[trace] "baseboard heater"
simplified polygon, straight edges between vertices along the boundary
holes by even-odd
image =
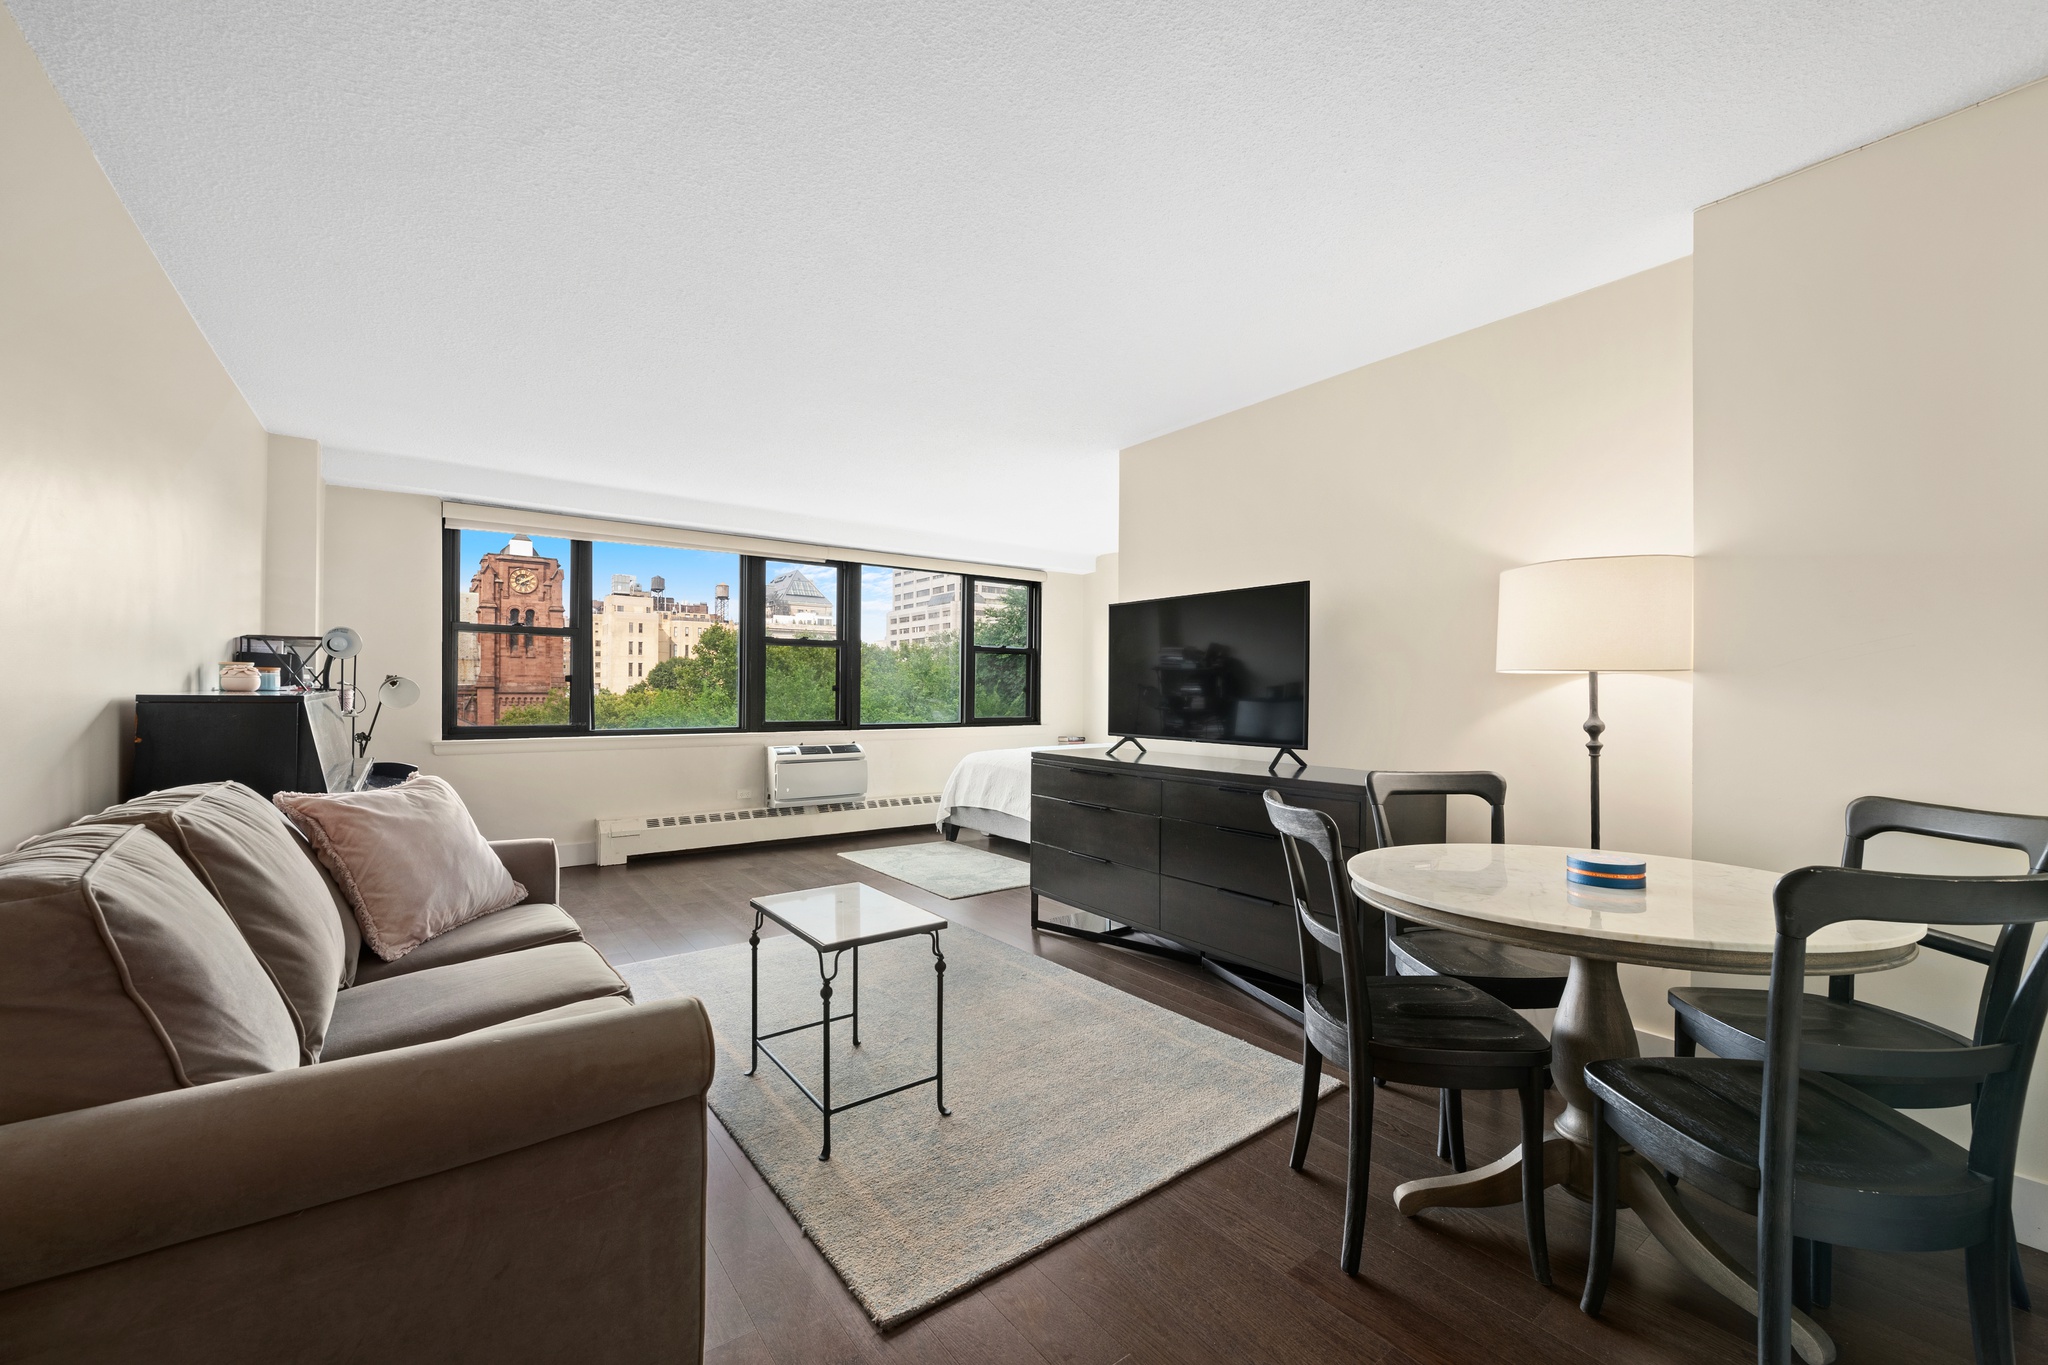
[[[939,793],[825,802],[807,805],[778,805],[672,815],[624,817],[598,820],[598,864],[622,865],[629,857],[712,847],[934,824]]]

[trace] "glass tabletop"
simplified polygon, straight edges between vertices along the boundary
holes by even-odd
[[[749,903],[816,948],[828,951],[946,928],[949,921],[861,882],[755,897]]]

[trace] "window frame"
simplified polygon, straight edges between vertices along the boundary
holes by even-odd
[[[962,724],[972,726],[1036,725],[1040,723],[1040,615],[1042,595],[1039,584],[989,575],[962,574],[965,628],[962,633]],[[981,654],[1022,657],[1026,659],[1025,714],[1019,717],[981,717],[975,714],[975,666]],[[1021,646],[984,646],[974,642],[980,584],[985,582],[1023,588],[1026,593],[1026,643]]]
[[[444,577],[443,594],[443,737],[447,739],[568,736],[590,733],[593,682],[589,665],[593,653],[589,601],[591,566],[590,542],[570,539],[568,627],[485,626],[460,622],[461,529],[444,526],[443,541]],[[459,638],[462,634],[566,637],[569,642],[569,723],[562,725],[524,726],[463,725],[459,722],[458,681]]]
[[[739,704],[737,725],[708,727],[598,728],[595,723],[593,547],[597,540],[560,535],[570,543],[568,627],[483,626],[460,622],[461,529],[446,525],[443,532],[442,739],[451,740],[810,732],[872,730],[930,730],[973,727],[1030,726],[1041,724],[1042,583],[962,570],[938,570],[961,580],[962,624],[958,639],[961,688],[960,719],[949,721],[865,723],[860,718],[861,656],[868,641],[863,638],[861,615],[861,569],[895,569],[887,562],[844,560],[821,554],[813,558],[741,554],[735,628],[739,634]],[[836,649],[834,716],[829,720],[767,721],[765,691],[768,638],[765,620],[766,567],[770,562],[828,568],[835,571],[835,633],[831,641],[774,640],[779,647]],[[515,726],[466,725],[458,723],[457,682],[459,641],[462,634],[527,634],[566,637],[569,641],[569,722],[561,725]],[[974,664],[981,653],[1026,657],[1026,715],[981,718],[974,714]],[[974,644],[974,605],[982,581],[1025,589],[1027,595],[1028,639],[1024,646],[981,646]]]

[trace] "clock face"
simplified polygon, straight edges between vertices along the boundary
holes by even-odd
[[[531,593],[535,590],[538,584],[538,575],[531,569],[518,569],[511,574],[510,583],[515,592],[524,594]]]

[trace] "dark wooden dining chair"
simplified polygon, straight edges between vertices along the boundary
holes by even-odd
[[[1854,998],[1854,976],[1830,977],[1828,996],[1803,995],[1800,1066],[1829,1073],[1897,1109],[1933,1109],[1973,1105],[1984,1080],[2011,1065],[2011,1050],[1992,1041],[2017,989],[2033,935],[2032,923],[2003,924],[1993,945],[1932,929],[1921,945],[1986,967],[1971,1037]],[[1861,868],[1867,841],[1884,833],[1902,833],[2018,850],[2034,873],[2048,872],[2048,818],[1944,806],[1884,797],[1862,797],[1847,806],[1842,867]],[[1766,1050],[1767,992],[1754,989],[1684,986],[1668,992],[1675,1014],[1674,1049],[1679,1056],[1694,1056],[1700,1043],[1722,1058],[1762,1060]],[[1826,1306],[1831,1296],[1831,1252],[1826,1242],[1815,1242],[1801,1277],[1802,1300]],[[2014,1304],[2031,1307],[2015,1244],[2009,1275]]]
[[[1538,950],[1479,939],[1452,931],[1412,925],[1390,915],[1382,916],[1386,974],[1390,976],[1440,975],[1465,981],[1515,1009],[1555,1009],[1561,999],[1569,966],[1567,958]],[[1480,771],[1448,772],[1375,771],[1368,773],[1366,788],[1376,845],[1384,848],[1394,843],[1387,807],[1389,799],[1410,795],[1471,796],[1485,801],[1490,808],[1490,843],[1505,843],[1505,781],[1495,773]],[[1456,1089],[1446,1089],[1439,1100],[1439,1156],[1449,1160],[1457,1172],[1466,1170],[1461,1100]]]
[[[2032,925],[2048,919],[2048,877],[1945,877],[1810,866],[1785,875],[1774,890],[1777,929],[1767,1001],[1766,1050],[1763,1061],[1692,1057],[1616,1059],[1590,1064],[1585,1075],[1594,1100],[1593,1236],[1582,1310],[1597,1314],[1611,1275],[1622,1143],[1693,1190],[1756,1213],[1759,1305],[1757,1355],[1760,1365],[1790,1365],[1796,1258],[1805,1241],[1903,1252],[1965,1248],[1969,1310],[1978,1365],[2007,1365],[2015,1358],[2007,1270],[2012,1252],[2011,1193],[2024,1100],[2048,1007],[2048,966],[2036,960],[1987,1037],[2010,1061],[1982,1082],[1967,1150],[1841,1079],[1801,1068],[1807,940],[1826,926],[1852,920],[1956,926]]]
[[[1350,1116],[1345,1208],[1339,1263],[1345,1274],[1357,1273],[1368,1190],[1375,1080],[1445,1089],[1514,1089],[1521,1101],[1523,1208],[1532,1270],[1539,1283],[1550,1284],[1543,1206],[1544,1086],[1552,1049],[1543,1034],[1505,1004],[1455,978],[1368,976],[1368,964],[1378,960],[1380,945],[1366,933],[1367,922],[1341,865],[1342,845],[1335,822],[1323,811],[1291,806],[1273,789],[1263,793],[1269,817],[1281,837],[1302,963],[1304,1046],[1302,1097],[1289,1167],[1301,1170],[1311,1141],[1325,1058],[1348,1074]],[[1325,881],[1335,918],[1326,922],[1310,910],[1311,878]],[[1319,946],[1337,954],[1341,980],[1328,983]]]

